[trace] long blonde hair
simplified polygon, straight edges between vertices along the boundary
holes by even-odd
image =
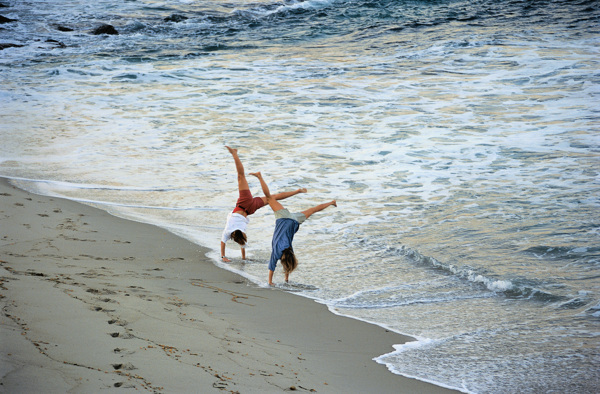
[[[298,261],[294,253],[293,248],[289,247],[282,252],[282,255],[280,260],[284,270],[284,273],[288,274],[295,270],[296,269],[298,265]]]

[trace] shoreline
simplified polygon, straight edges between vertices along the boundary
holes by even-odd
[[[414,339],[366,322],[335,314],[326,305],[274,288],[261,288],[235,273],[218,267],[205,256],[208,250],[156,226],[115,217],[102,210],[71,200],[34,194],[12,186],[7,179],[0,177],[0,300],[3,310],[0,320],[0,392],[95,392],[101,390],[120,392],[124,389],[143,389],[153,392],[237,392],[244,393],[294,391],[307,392],[448,393],[456,391],[395,374],[372,359],[395,350],[394,346]]]

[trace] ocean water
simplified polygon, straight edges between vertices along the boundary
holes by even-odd
[[[0,175],[31,191],[86,202],[120,216],[156,224],[210,248],[215,264],[242,274],[259,286],[265,286],[274,218],[268,206],[250,217],[248,261],[241,261],[238,247],[228,245],[231,265],[218,262],[220,234],[238,195],[234,163],[224,145],[237,147],[247,172],[261,171],[274,192],[306,187],[310,192],[282,201],[290,210],[300,210],[336,198],[339,206],[316,214],[301,226],[294,243],[301,264],[284,285],[280,266],[274,275],[279,287],[328,305],[332,312],[368,321],[416,338],[375,359],[394,373],[473,393],[588,393],[600,391],[600,9],[598,1],[569,1],[235,0],[27,1],[3,0],[0,14],[17,21],[0,25],[0,44],[18,44],[0,51]],[[89,32],[103,23],[114,25],[120,35],[94,35]],[[249,176],[251,191],[260,196],[259,182]]]

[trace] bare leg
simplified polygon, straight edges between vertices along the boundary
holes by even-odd
[[[273,195],[272,196],[273,199],[278,200],[282,200],[300,193],[306,193],[308,189],[304,188],[300,188],[295,191],[287,192],[283,192]],[[260,197],[263,201],[263,203],[267,204],[268,202],[266,197]]]
[[[235,162],[238,180],[238,190],[249,190],[249,186],[245,176],[243,164],[241,162],[237,153],[237,149],[231,148],[227,146],[226,147],[233,157]]]
[[[307,191],[307,189],[305,188],[301,188],[294,191],[288,192],[283,192],[276,194],[272,196],[275,200],[282,200],[300,193],[306,193]]]
[[[313,214],[317,212],[321,211],[328,207],[332,205],[337,207],[337,205],[336,200],[329,201],[331,202],[321,204],[301,212],[308,218]]]
[[[258,178],[260,182],[263,192],[265,195],[266,201],[270,206],[274,212],[285,208],[273,197],[275,196],[271,196],[268,186],[262,177],[261,172],[256,172],[258,173],[253,173],[249,174],[252,175]]]

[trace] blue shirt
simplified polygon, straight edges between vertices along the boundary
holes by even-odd
[[[292,246],[292,243],[294,235],[298,230],[300,225],[299,222],[293,219],[286,218],[276,219],[276,223],[272,241],[272,252],[268,268],[270,271],[274,271],[278,260],[280,259],[284,250]]]

